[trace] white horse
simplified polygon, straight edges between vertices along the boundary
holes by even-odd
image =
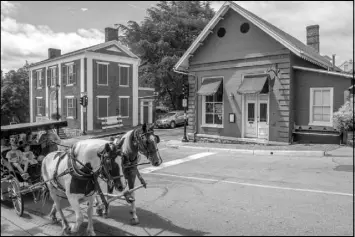
[[[126,180],[127,180],[129,189],[133,189],[135,186],[135,181],[137,177],[143,185],[146,186],[145,182],[138,170],[137,165],[139,161],[138,156],[138,152],[139,152],[146,156],[151,164],[151,165],[156,166],[160,166],[163,161],[158,150],[157,144],[161,141],[160,140],[159,136],[154,134],[153,126],[148,129],[146,124],[143,124],[141,128],[137,128],[128,132],[120,138],[115,139],[113,143],[116,146],[120,146],[122,155],[122,166],[124,175]],[[135,192],[131,193],[132,200],[126,198],[127,202],[131,203],[131,208],[130,213],[132,216],[131,221],[130,219],[132,225],[136,225],[140,223],[136,213],[135,196]],[[97,208],[97,213],[101,216],[103,211],[100,205]],[[103,214],[104,217],[107,217],[109,211],[106,209]],[[99,199],[96,200],[100,203]]]
[[[104,140],[92,139],[76,142],[68,153],[62,152],[52,152],[45,157],[42,162],[42,177],[44,181],[50,181],[46,183],[51,197],[55,201],[50,215],[55,217],[57,211],[59,212],[62,222],[63,230],[63,234],[73,233],[77,233],[83,221],[83,215],[80,210],[80,206],[79,202],[87,201],[89,205],[87,211],[88,218],[87,235],[95,235],[92,218],[93,214],[93,208],[94,194],[98,191],[97,178],[100,175],[113,183],[117,190],[122,191],[126,188],[126,184],[123,177],[122,162],[118,152]],[[64,216],[60,202],[61,198],[67,198],[76,215],[76,222],[70,226]],[[60,176],[61,173],[69,171],[66,175]]]

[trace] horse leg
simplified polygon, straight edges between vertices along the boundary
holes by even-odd
[[[49,216],[54,224],[56,222],[58,221],[56,216],[56,212],[57,212],[55,203],[53,203],[52,208],[49,214]]]
[[[96,235],[94,231],[93,224],[93,218],[92,220],[93,214],[93,207],[94,197],[90,197],[88,202],[89,204],[87,211],[88,221],[87,232],[87,236],[94,236]]]
[[[137,225],[139,224],[139,220],[137,215],[136,212],[136,205],[134,200],[131,204],[131,208],[130,212],[132,216],[131,221],[131,225]],[[134,199],[135,201],[135,192],[132,192],[131,195]]]
[[[72,233],[76,233],[78,232],[80,227],[83,222],[84,218],[83,214],[81,212],[80,206],[79,199],[78,195],[69,194],[67,191],[67,194],[68,200],[70,204],[76,215],[76,223],[71,225],[71,227],[70,229]]]
[[[55,193],[51,191],[50,193],[52,198],[54,202],[54,206],[53,204],[51,214],[52,212],[56,213],[56,211],[58,212],[60,216],[62,224],[62,235],[68,235],[70,232],[70,228],[68,223],[62,211],[61,205],[60,203],[60,199]],[[54,207],[57,210],[55,211],[53,211],[53,210]]]

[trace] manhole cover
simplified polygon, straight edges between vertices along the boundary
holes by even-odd
[[[333,170],[338,171],[353,172],[353,165],[340,165],[338,166]]]

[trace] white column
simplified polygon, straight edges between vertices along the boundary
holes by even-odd
[[[45,67],[45,73],[44,71],[45,75],[44,79],[45,81],[45,102],[46,100],[45,107],[45,115],[48,119],[49,115],[49,111],[48,113],[49,108],[48,97],[48,90],[47,79],[48,77],[47,72],[48,70],[47,69],[49,68]]]
[[[93,58],[87,55],[87,91],[88,97],[87,116],[87,129],[88,131],[92,131],[93,129],[93,120],[94,116],[93,109],[94,96],[93,89]]]
[[[80,92],[85,92],[84,81],[85,73],[84,62],[84,58],[81,58],[80,63],[81,68],[80,69]],[[82,112],[80,114],[81,118],[81,131],[84,131],[84,107],[80,105],[77,105],[81,107],[80,111]]]
[[[33,117],[33,91],[32,91],[33,89],[32,84],[33,86],[32,81],[33,81],[32,74],[32,70],[30,70],[29,73],[29,98],[30,114],[30,122],[32,123],[34,122]]]
[[[152,117],[153,107],[153,101],[150,100],[149,103],[149,108],[148,112],[149,112],[148,122],[150,123],[154,122],[152,120],[153,115]]]
[[[132,85],[132,100],[133,98],[132,107],[132,125],[134,126],[138,125],[138,103],[138,64],[140,63],[136,62],[131,66],[133,66]]]

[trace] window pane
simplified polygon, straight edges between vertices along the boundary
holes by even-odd
[[[323,113],[323,107],[321,106],[314,106],[313,109],[313,114],[316,115],[317,114],[318,115],[322,115]]]
[[[248,121],[254,121],[255,119],[255,104],[253,103],[248,103]]]
[[[213,102],[214,98],[214,96],[212,95],[210,96],[206,96],[206,102]]]
[[[266,122],[267,120],[267,104],[265,103],[261,103],[260,106],[260,122]]]
[[[322,91],[320,90],[314,90],[314,92],[313,105],[322,105]]]
[[[223,118],[222,114],[215,114],[214,117],[214,124],[222,124],[222,118]]]
[[[323,115],[323,121],[326,122],[330,122],[330,115]]]
[[[68,108],[72,108],[73,106],[73,99],[68,99]]]
[[[211,114],[206,114],[205,117],[205,123],[208,124],[213,124],[213,115]]]
[[[107,105],[107,98],[100,98],[98,99],[99,103],[99,115],[100,119],[102,117],[106,117],[108,116]]]
[[[330,112],[330,106],[324,106],[323,109],[323,115],[330,115],[331,110]]]
[[[222,114],[222,112],[223,104],[221,103],[215,103],[214,106],[214,113]]]
[[[324,117],[320,114],[314,114],[313,117],[313,121],[322,121],[322,117]]]
[[[323,90],[323,94],[322,92],[323,96],[322,101],[322,105],[330,105],[330,91],[328,90]]]
[[[99,64],[99,84],[107,84],[107,65]]]
[[[206,111],[204,112],[209,113],[213,113],[213,103],[206,103]]]
[[[129,98],[121,98],[120,101],[121,112],[121,116],[125,117],[129,116]]]

